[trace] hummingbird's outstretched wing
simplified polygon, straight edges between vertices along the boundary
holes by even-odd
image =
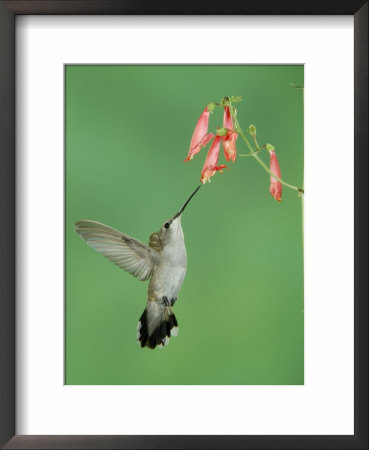
[[[155,260],[159,254],[157,251],[147,246],[141,242],[110,227],[95,221],[86,220],[76,222],[75,226],[75,230],[88,245],[111,260],[115,264],[127,271],[139,279],[143,281],[148,279],[152,272]]]

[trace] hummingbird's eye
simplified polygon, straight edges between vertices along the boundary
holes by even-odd
[[[165,228],[169,228],[170,224],[169,222],[166,222],[164,225]]]

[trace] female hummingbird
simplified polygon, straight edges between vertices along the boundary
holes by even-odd
[[[82,220],[75,223],[75,230],[87,244],[119,266],[142,281],[150,279],[148,287],[148,301],[145,309],[139,320],[137,338],[142,348],[146,346],[152,349],[167,345],[171,336],[176,336],[178,332],[178,324],[173,311],[173,307],[185,277],[187,264],[187,257],[183,232],[181,225],[181,216],[186,206],[202,185],[199,185],[187,200],[179,211],[171,218],[165,221],[159,231],[151,234],[148,246],[133,238],[101,223],[89,220]]]

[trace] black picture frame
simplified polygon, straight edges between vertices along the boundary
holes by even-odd
[[[0,322],[0,445],[7,449],[152,449],[156,448],[193,449],[368,449],[368,128],[368,2],[364,0],[233,0],[222,1],[176,0],[53,0],[32,1],[0,1]],[[15,162],[15,17],[21,14],[72,14],[101,15],[107,14],[144,15],[232,15],[354,15],[355,68],[354,111],[355,118],[354,145],[355,184],[354,243],[355,254],[354,295],[355,314],[354,415],[354,435],[342,436],[247,436],[135,436],[131,435],[109,436],[53,436],[15,435],[15,374],[15,299],[16,289],[15,266],[15,224]]]

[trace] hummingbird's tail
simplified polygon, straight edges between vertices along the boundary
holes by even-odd
[[[138,327],[137,338],[142,347],[146,346],[153,349],[157,346],[160,348],[168,344],[171,336],[177,336],[178,330],[178,324],[172,308],[170,305],[165,305],[159,301],[153,301],[149,300],[145,309],[139,320]]]

